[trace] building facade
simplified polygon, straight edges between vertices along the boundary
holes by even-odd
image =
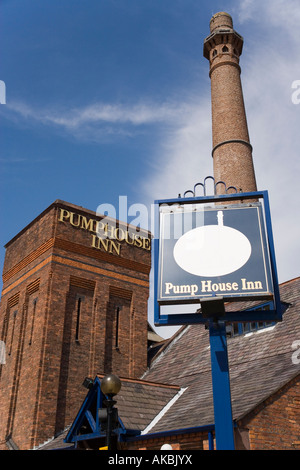
[[[6,448],[9,443],[21,449],[33,448],[62,430],[73,418],[74,408],[79,407],[85,392],[82,383],[85,377],[113,371],[121,376],[139,377],[147,368],[147,308],[151,251],[151,238],[149,232],[139,232],[118,221],[98,216],[94,212],[60,201],[55,201],[6,245],[6,253],[4,265],[0,320],[1,339],[6,347],[5,363],[0,366],[1,448]]]

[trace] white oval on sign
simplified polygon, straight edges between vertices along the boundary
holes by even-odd
[[[221,225],[208,225],[193,229],[183,235],[176,243],[173,252],[174,258],[177,264],[184,270],[191,274],[198,276],[206,276],[214,277],[229,274],[242,267],[248,260],[251,254],[251,245],[247,237],[239,231],[233,228]]]

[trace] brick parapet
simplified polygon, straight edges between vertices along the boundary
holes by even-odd
[[[9,349],[6,364],[1,365],[0,408],[1,417],[0,434],[1,448],[7,449],[6,440],[10,435],[20,449],[28,449],[43,443],[72,423],[86,393],[82,383],[86,376],[94,377],[97,373],[113,371],[122,375],[138,377],[147,369],[147,305],[149,293],[149,277],[151,257],[149,232],[141,232],[134,247],[131,239],[120,241],[119,252],[112,253],[92,246],[94,227],[88,220],[98,220],[94,213],[67,203],[55,202],[6,245],[6,256],[0,316],[1,339]],[[73,213],[72,225],[67,217],[59,221],[59,214],[62,209]],[[124,234],[128,227],[115,221],[117,227],[123,227],[116,235]],[[116,306],[120,307],[119,325],[116,324]],[[81,302],[80,313],[78,309],[78,298]],[[34,297],[38,302],[34,308]],[[118,347],[115,339],[118,333]]]

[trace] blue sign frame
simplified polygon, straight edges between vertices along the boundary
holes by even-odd
[[[267,321],[281,321],[282,317],[274,246],[268,192],[267,191],[240,193],[199,197],[181,198],[155,201],[155,236],[153,240],[154,274],[154,322],[155,326],[178,325],[200,323],[207,323],[208,320],[199,307],[205,302],[205,296],[198,293],[194,296],[174,296],[170,299],[164,299],[161,294],[160,284],[162,277],[162,268],[161,263],[162,247],[160,219],[160,211],[162,206],[170,206],[197,205],[215,203],[215,211],[227,203],[228,207],[242,208],[256,205],[260,206],[259,217],[263,235],[263,249],[268,260],[267,273],[269,285],[267,291],[262,294],[258,292],[250,293],[246,295],[237,294],[225,295],[221,293],[213,293],[208,300],[219,299],[230,302],[248,300],[267,300],[271,302],[271,308],[267,310],[238,310],[222,313],[222,321],[230,322]],[[193,309],[193,313],[185,313],[183,305],[189,305],[189,310]]]

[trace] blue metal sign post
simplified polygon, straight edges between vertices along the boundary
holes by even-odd
[[[226,329],[225,322],[219,322],[210,324],[209,327],[210,342],[211,358],[211,368],[213,391],[215,426],[216,446],[217,450],[234,450],[234,438],[232,414],[229,371],[227,347]]]

